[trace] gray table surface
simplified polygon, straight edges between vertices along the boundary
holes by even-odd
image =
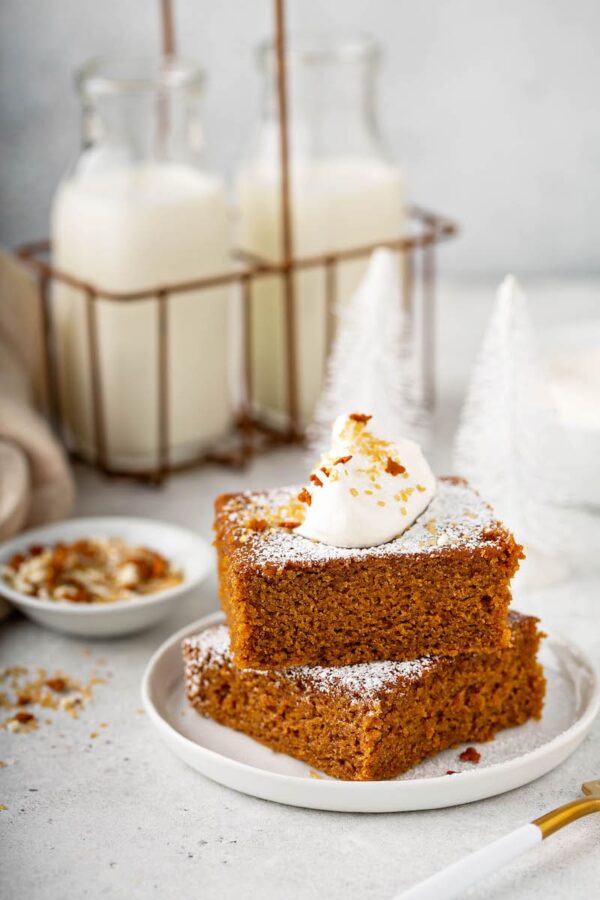
[[[578,796],[581,781],[600,776],[599,723],[577,752],[557,770],[525,787],[486,801],[444,810],[380,815],[336,814],[281,806],[232,792],[187,768],[162,745],[140,707],[139,687],[142,673],[152,651],[175,630],[217,607],[215,575],[184,600],[169,618],[145,634],[114,641],[78,641],[47,631],[16,615],[0,626],[1,665],[44,666],[87,679],[94,668],[112,675],[106,684],[95,687],[93,701],[76,721],[64,716],[28,735],[0,732],[0,759],[11,763],[0,770],[1,834],[0,895],[7,898],[157,897],[248,898],[392,898],[395,892],[558,804]],[[189,526],[211,540],[212,498],[223,490],[274,485],[301,478],[305,468],[299,451],[263,456],[242,474],[214,467],[179,477],[159,490],[128,483],[107,481],[86,469],[78,470],[79,496],[77,514],[131,514],[151,516]],[[468,895],[477,898],[566,898],[596,895],[600,871],[600,817],[591,817],[558,834]],[[433,460],[438,471],[448,470],[449,443],[468,370],[490,308],[491,285],[446,286],[438,320],[440,389]],[[519,607],[542,615],[546,629],[564,631],[600,659],[599,573],[579,571],[560,584],[518,597]],[[545,326],[592,310],[600,294],[598,282],[531,285],[534,313]]]

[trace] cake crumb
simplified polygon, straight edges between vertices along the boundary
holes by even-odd
[[[348,462],[353,458],[351,454],[343,456],[337,458],[332,465],[345,464]]]
[[[322,775],[316,771],[311,769],[309,772],[309,777],[310,777],[317,780],[322,780]]]
[[[463,751],[459,755],[459,760],[467,762],[471,762],[475,764],[479,763],[481,759],[481,754],[477,751],[475,747],[470,746]]]
[[[310,493],[306,488],[302,488],[302,489],[297,496],[297,499],[301,502],[306,504],[310,506],[312,502],[312,497]]]
[[[406,468],[396,461],[389,457],[388,456],[385,472],[393,476],[396,476],[405,472]]]
[[[348,417],[354,421],[361,424],[366,424],[372,417],[372,415],[363,414],[359,413],[353,413]]]
[[[451,775],[458,774],[457,771],[453,770],[447,770],[446,773],[446,775]]]
[[[253,518],[247,523],[247,527],[253,531],[260,532],[264,531],[268,525],[266,519]]]

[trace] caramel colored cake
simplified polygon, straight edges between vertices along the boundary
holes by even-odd
[[[424,513],[399,538],[369,549],[344,549],[312,541],[294,532],[298,488],[224,495],[216,499],[216,532],[221,602],[227,616],[237,666],[274,669],[303,665],[346,665],[377,660],[403,660],[432,655],[453,655],[463,651],[486,652],[506,646],[510,636],[506,621],[510,599],[509,583],[523,555],[521,547],[496,519],[490,507],[462,479],[439,479],[437,493]]]
[[[427,657],[408,662],[375,662],[335,668],[301,667],[278,672],[237,669],[232,659],[227,626],[215,626],[183,642],[188,700],[199,713],[245,733],[274,750],[292,755],[332,776],[347,780],[381,780],[395,777],[435,753],[462,742],[489,740],[500,730],[541,716],[545,686],[542,670],[535,658],[541,637],[536,618],[509,613],[510,646],[491,653],[463,653],[450,658]]]

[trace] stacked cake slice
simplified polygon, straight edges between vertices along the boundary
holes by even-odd
[[[248,667],[269,668],[299,665],[341,665],[386,659],[405,660],[427,655],[451,655],[466,651],[484,651],[508,646],[510,639],[507,617],[510,600],[510,580],[517,569],[523,552],[510,533],[496,521],[491,508],[461,479],[439,479],[435,496],[422,516],[397,539],[367,549],[345,549],[310,540],[279,524],[288,511],[292,516],[297,489],[223,496],[217,500],[216,543],[219,560],[221,602],[227,614],[236,663]]]
[[[275,750],[288,753],[333,776],[353,780],[387,779],[402,773],[426,757],[461,742],[490,740],[498,730],[541,716],[545,683],[536,655],[541,637],[535,618],[509,612],[511,580],[523,551],[479,496],[461,479],[441,479],[429,505],[399,537],[366,549],[344,548],[313,540],[298,532],[304,488],[222,496],[216,502],[216,533],[221,601],[229,624],[213,627],[183,642],[189,703],[200,713],[247,734]]]

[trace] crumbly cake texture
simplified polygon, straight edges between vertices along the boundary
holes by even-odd
[[[535,658],[542,635],[536,627],[537,619],[511,611],[509,615],[510,646],[491,653],[467,653],[449,657],[432,657],[403,662],[384,661],[340,667],[301,667],[278,671],[239,669],[233,662],[227,626],[217,625],[183,642],[188,702],[201,714],[248,735],[276,751],[289,754],[334,777],[349,780],[379,780],[393,778],[435,753],[463,742],[478,742],[492,739],[498,731],[541,716],[545,686],[544,672]]]
[[[229,622],[234,659],[239,667],[276,669],[301,665],[343,665],[380,660],[412,659],[424,655],[451,655],[465,651],[484,652],[506,646],[510,637],[507,622],[511,579],[523,557],[522,548],[495,518],[492,509],[461,479],[443,478],[429,507],[406,532],[391,542],[368,549],[344,549],[314,542],[294,532],[298,488],[223,495],[217,498],[215,523],[221,603]]]

